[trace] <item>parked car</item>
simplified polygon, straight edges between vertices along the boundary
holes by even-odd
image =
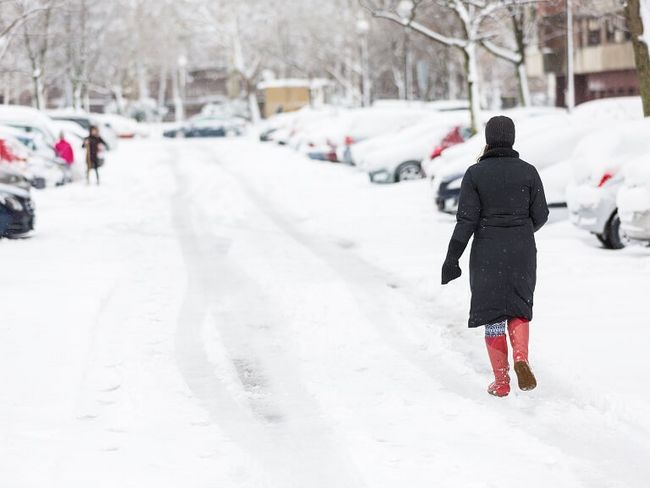
[[[551,206],[567,206],[567,187],[570,181],[571,166],[566,163],[567,156],[572,154],[582,139],[596,131],[610,127],[612,122],[617,123],[643,118],[639,97],[623,97],[589,102],[579,105],[571,115],[560,111],[542,112],[536,113],[535,110],[519,109],[503,112],[514,119],[518,128],[515,146],[523,159],[536,166],[544,183],[548,201]],[[451,148],[426,168],[427,174],[432,174],[434,179],[434,200],[439,208],[438,193],[442,184],[446,184],[446,190],[450,192],[457,183],[451,183],[479,158],[485,144],[483,132],[479,133],[464,144]],[[456,211],[450,200],[445,198],[445,211]]]
[[[625,123],[611,123],[583,139],[568,162],[573,168],[573,177],[567,189],[567,198],[571,221],[575,225],[595,235],[607,249],[620,249],[625,247],[627,241],[624,228],[621,224],[617,203],[617,195],[623,184],[623,169],[632,161],[650,154],[650,120],[646,119]]]
[[[238,124],[230,120],[218,119],[201,119],[203,120],[191,121],[182,125],[170,129],[163,132],[163,137],[174,138],[180,137],[189,138],[220,137],[225,137],[229,135],[238,135],[241,133]]]
[[[113,130],[120,139],[129,139],[137,137],[147,137],[149,134],[145,128],[134,119],[117,114],[103,113],[93,113],[92,116],[98,120],[106,126]]]
[[[0,105],[0,124],[18,129],[32,136],[35,140],[39,140],[53,149],[56,139],[56,129],[53,125],[51,119],[38,110],[30,107],[11,105]]]
[[[14,170],[9,166],[5,165],[0,165],[0,184],[10,185],[16,187],[20,188],[24,190],[29,190],[33,185],[32,180],[28,178],[21,173]]]
[[[370,138],[388,134],[395,134],[401,130],[425,121],[434,113],[431,109],[416,108],[373,108],[350,110],[335,133],[328,137],[329,141],[337,147],[337,159],[346,164],[357,165],[352,152],[352,146]]]
[[[10,185],[0,183],[0,237],[18,237],[27,233],[34,229],[34,208],[29,191]]]
[[[456,116],[452,118],[442,115],[431,121],[410,127],[399,132],[392,137],[382,138],[385,142],[358,156],[354,156],[360,166],[366,169],[371,182],[380,183],[393,183],[407,180],[420,179],[424,177],[422,162],[432,146],[437,147],[444,143],[448,147],[456,143],[462,142],[471,135],[468,127],[453,125],[465,117]],[[353,155],[358,152],[357,146],[363,146],[363,142],[352,147]],[[454,136],[454,143],[450,141]]]
[[[616,200],[621,228],[626,237],[633,240],[650,243],[650,152],[647,152],[625,166],[623,173],[623,181]]]
[[[58,121],[71,122],[76,124],[85,131],[84,138],[88,135],[91,126],[97,127],[100,135],[107,145],[107,150],[113,150],[117,148],[118,142],[118,137],[115,131],[95,114],[91,114],[81,110],[67,109],[60,109],[58,110],[51,110],[46,112],[49,117],[54,121]]]
[[[55,156],[48,146],[43,146],[40,138],[34,139],[35,134],[26,133],[11,127],[0,126],[0,138],[3,142],[5,149],[2,161],[3,165],[11,167],[13,171],[21,173],[30,180],[35,188],[43,188],[48,185],[57,186],[65,183],[64,161]]]
[[[440,179],[435,196],[435,202],[439,211],[447,213],[457,213],[461,184],[464,173],[457,173],[455,174],[448,175]]]

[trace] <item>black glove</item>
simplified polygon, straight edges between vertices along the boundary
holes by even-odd
[[[442,284],[444,285],[461,276],[462,272],[459,266],[459,260],[467,244],[452,238],[449,245],[447,256],[442,268]]]
[[[457,261],[447,261],[447,260],[443,263],[442,270],[442,284],[445,285],[451,281],[460,277],[462,273],[461,269]]]

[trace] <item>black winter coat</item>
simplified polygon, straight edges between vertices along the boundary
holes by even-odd
[[[107,146],[106,142],[102,138],[98,136],[90,135],[83,140],[82,147],[86,149],[86,161],[88,169],[95,169],[100,166],[99,161],[99,145]]]
[[[536,248],[534,233],[546,223],[549,213],[541,180],[536,168],[520,159],[517,151],[509,148],[493,148],[487,150],[477,163],[468,169],[462,181],[457,220],[450,245],[450,254],[456,249],[457,259],[462,254],[471,236],[474,235],[470,258],[470,283],[472,294],[469,327],[476,327],[516,317],[532,320],[533,296],[536,283]]]

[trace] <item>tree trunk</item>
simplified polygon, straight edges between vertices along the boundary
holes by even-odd
[[[530,94],[526,68],[526,49],[527,45],[524,31],[526,19],[526,6],[515,6],[511,11],[511,17],[517,50],[520,56],[520,60],[515,65],[516,73],[518,81],[518,91],[519,101],[522,106],[531,106]]]
[[[160,69],[159,79],[158,96],[158,100],[157,104],[159,108],[159,113],[162,114],[166,111],[166,104],[167,78],[167,70],[165,65],[163,64]]]
[[[40,110],[45,110],[45,102],[44,91],[40,72],[39,68],[33,71],[33,79],[34,97],[35,107]]]
[[[478,88],[478,69],[476,55],[476,43],[468,42],[463,51],[465,59],[465,67],[467,83],[467,88],[470,107],[470,128],[473,135],[477,132],[480,115],[480,100]]]
[[[184,120],[184,106],[181,94],[179,79],[180,74],[177,69],[172,75],[172,95],[174,103],[175,119],[176,122],[180,122]]]
[[[255,93],[255,89],[248,89],[248,105],[250,109],[251,113],[251,122],[256,125],[262,119],[262,115],[260,113],[260,107],[257,103],[257,96]]]
[[[531,105],[531,100],[526,67],[524,60],[516,65],[516,69],[518,81],[518,95],[521,105],[527,107]]]
[[[644,114],[645,117],[650,117],[650,56],[648,46],[643,38],[644,32],[643,20],[641,16],[640,7],[640,0],[628,0],[626,8],[626,15],[628,27],[631,35],[634,50],[636,67],[638,75]],[[650,25],[645,27],[650,29]]]

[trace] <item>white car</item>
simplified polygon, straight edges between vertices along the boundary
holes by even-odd
[[[417,108],[370,108],[349,110],[338,122],[331,134],[327,138],[336,148],[339,161],[349,164],[356,164],[351,153],[351,146],[369,138],[392,133],[396,133],[402,129],[423,122],[435,112],[429,109]]]
[[[99,121],[105,126],[109,128],[121,139],[129,139],[137,137],[148,137],[149,133],[143,126],[135,120],[118,114],[100,113],[91,113],[92,117]]]
[[[113,150],[117,148],[118,142],[118,137],[116,132],[108,125],[97,117],[97,114],[91,114],[82,110],[68,109],[51,110],[46,112],[51,119],[55,122],[69,122],[77,124],[85,133],[84,138],[88,136],[91,125],[97,127],[99,134],[106,143],[108,150]]]
[[[443,154],[436,154],[423,162],[423,169],[428,177],[435,178],[439,175],[449,176],[453,174],[462,173],[472,164],[476,161],[483,151],[485,146],[485,138],[484,131],[482,127],[477,133],[464,143],[446,149]],[[516,123],[516,136],[515,149],[517,149],[521,139],[529,135],[542,131],[567,117],[566,112],[561,109],[541,107],[504,110],[501,114],[508,116]],[[489,112],[483,112],[481,118],[484,123],[491,117],[496,114]]]
[[[622,230],[627,238],[648,243],[650,242],[650,152],[646,152],[635,160],[626,165],[623,171],[623,182],[616,199]]]
[[[0,105],[0,124],[16,128],[28,133],[53,148],[56,140],[56,129],[53,124],[51,119],[41,112],[31,107],[11,105]]]
[[[368,173],[371,182],[391,183],[425,177],[420,163],[445,139],[452,135],[458,136],[457,142],[461,142],[469,137],[470,133],[469,127],[461,125],[466,118],[456,117],[442,117],[404,129],[393,135],[374,139],[380,139],[381,144],[374,144],[368,148],[359,147],[365,142],[355,145],[351,148],[355,162]]]
[[[623,185],[623,169],[631,162],[638,158],[650,155],[650,118],[625,123],[615,122],[607,124],[601,129],[590,134],[581,140],[570,159],[557,166],[571,166],[572,176],[567,189],[567,201],[571,220],[573,224],[595,235],[607,249],[622,249],[626,243],[625,231],[621,226],[620,215],[617,204],[617,194]]]

